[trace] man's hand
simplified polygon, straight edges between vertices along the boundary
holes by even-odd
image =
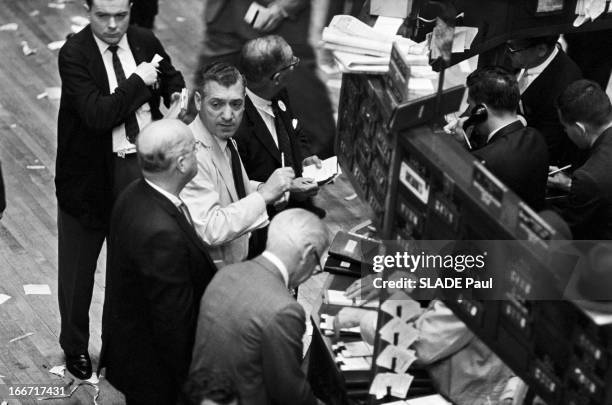
[[[181,112],[180,103],[180,93],[178,92],[174,92],[171,96],[171,103],[169,108],[164,118],[173,119],[180,119]]]
[[[283,167],[275,170],[268,179],[268,180],[259,187],[258,191],[263,197],[266,203],[269,204],[280,198],[284,193],[290,189],[292,181],[295,177],[295,173],[291,167]]]
[[[377,274],[371,274],[367,276],[354,282],[345,290],[344,294],[347,298],[352,299],[360,299],[364,300],[369,301],[377,297],[383,289],[378,289],[374,288],[373,281],[377,277],[381,276]]]
[[[298,201],[302,201],[317,194],[319,189],[315,179],[299,177],[301,178],[295,178],[292,182],[289,190],[292,194]]]
[[[566,174],[562,172],[559,172],[554,175],[548,177],[547,184],[549,187],[556,188],[566,191],[570,190],[572,182],[571,177]]]
[[[159,62],[141,62],[137,67],[134,73],[141,77],[141,78],[147,86],[151,86],[155,84],[157,80],[158,74],[158,69]]]
[[[302,165],[303,166],[315,165],[317,169],[323,168],[322,167],[322,162],[317,155],[313,155],[313,156],[308,157],[303,160]]]
[[[466,144],[471,148],[466,134],[463,128],[463,124],[467,119],[469,117],[461,117],[450,121],[447,125],[443,127],[444,132],[453,136],[457,141],[461,143]]]
[[[339,333],[340,329],[348,328],[352,328],[356,326],[360,325],[361,320],[367,313],[372,311],[357,308],[347,307],[343,307],[334,318],[334,329],[336,333]]]
[[[282,8],[276,3],[271,3],[267,8],[267,12],[260,16],[257,20],[253,28],[260,32],[265,33],[269,32],[275,29],[282,21],[286,16],[286,14]]]

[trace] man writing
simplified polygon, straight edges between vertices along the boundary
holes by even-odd
[[[597,240],[612,239],[612,163],[610,159],[612,152],[612,106],[608,97],[597,83],[586,80],[580,80],[571,84],[560,96],[558,102],[559,118],[569,139],[581,149],[589,151],[586,162],[574,172],[571,177],[561,172],[549,178],[549,184],[569,191],[568,204],[562,215],[570,227],[575,239],[590,239]]]
[[[258,228],[268,224],[266,205],[273,203],[284,195],[289,189],[294,176],[293,168],[287,167],[276,169],[269,177],[265,183],[250,181],[243,167],[235,142],[232,137],[240,124],[244,110],[245,82],[239,71],[231,65],[224,63],[215,63],[203,71],[202,88],[194,93],[194,103],[199,115],[190,125],[193,134],[202,145],[202,149],[198,153],[199,174],[184,188],[181,196],[191,211],[197,232],[206,244],[212,245],[211,254],[214,259],[229,264],[241,261],[247,257],[249,233]]]
[[[66,355],[67,369],[78,378],[88,378],[91,374],[91,362],[88,354],[89,322],[88,314],[92,295],[97,259],[107,233],[109,217],[113,201],[124,187],[140,175],[133,142],[140,129],[153,120],[161,118],[159,106],[161,96],[168,107],[174,94],[185,86],[180,72],[176,71],[160,42],[150,31],[129,26],[130,12],[130,0],[86,0],[90,25],[68,39],[60,51],[58,65],[63,87],[58,120],[58,142],[55,179],[58,202],[59,301],[61,320],[60,343]]]

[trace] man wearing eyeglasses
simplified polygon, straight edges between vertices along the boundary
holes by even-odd
[[[182,191],[181,196],[189,208],[197,231],[204,242],[210,246],[210,253],[219,266],[240,262],[247,258],[250,233],[254,230],[268,225],[268,216],[265,206],[279,200],[289,188],[294,177],[293,169],[289,167],[276,169],[263,182],[251,181],[244,169],[233,136],[241,122],[244,110],[245,82],[241,74],[234,66],[222,62],[209,65],[202,73],[202,87],[194,93],[194,103],[199,115],[189,126],[201,148],[197,153],[199,173]]]
[[[242,160],[249,178],[262,182],[270,176],[272,172],[283,165],[292,167],[296,176],[291,185],[288,207],[298,207],[306,209],[321,217],[325,216],[325,211],[315,206],[311,198],[318,193],[318,185],[313,179],[305,178],[301,175],[303,166],[314,165],[320,167],[321,161],[311,150],[311,145],[303,128],[301,120],[293,112],[286,85],[291,79],[293,69],[301,62],[293,53],[291,48],[282,37],[274,35],[270,35],[251,40],[244,45],[241,53],[240,68],[248,83],[245,100],[245,115],[235,137]],[[256,234],[251,245],[251,256],[261,253],[265,244],[265,227]],[[268,214],[272,217],[284,207],[268,205]]]
[[[314,395],[301,367],[303,350],[302,337],[305,331],[305,312],[289,291],[309,279],[314,272],[321,269],[320,255],[329,247],[329,236],[327,228],[317,216],[302,209],[289,209],[280,213],[271,221],[266,249],[261,255],[250,261],[225,267],[218,272],[208,287],[202,299],[190,372],[194,373],[202,367],[215,367],[228,374],[235,382],[243,405],[281,404],[304,405],[315,405],[321,403]]]
[[[558,167],[576,163],[579,158],[578,150],[565,136],[557,115],[555,103],[559,95],[568,85],[582,77],[580,70],[577,66],[557,45],[558,35],[507,41],[507,53],[514,69],[520,69],[517,78],[521,95],[520,113],[526,118],[528,126],[535,128],[543,134],[547,144],[549,152],[550,164]]]

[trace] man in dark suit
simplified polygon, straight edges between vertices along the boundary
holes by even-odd
[[[560,93],[571,83],[583,77],[577,65],[560,49],[557,43],[559,35],[549,36],[508,41],[507,50],[514,68],[520,69],[517,78],[521,95],[520,113],[526,118],[528,126],[537,129],[545,138],[548,148],[551,164],[560,166],[577,163],[580,159],[580,154],[575,146],[565,136],[557,115],[555,103]]]
[[[174,404],[187,373],[191,357],[200,298],[216,269],[203,243],[194,230],[190,213],[178,195],[182,189],[197,173],[196,142],[188,127],[179,121],[164,119],[148,125],[140,134],[137,141],[138,156],[144,177],[129,185],[116,202],[111,218],[102,335],[102,351],[100,355],[100,368],[106,367],[106,379],[124,394],[128,404]]]
[[[523,200],[535,210],[543,210],[548,170],[548,152],[543,138],[537,130],[524,126],[517,116],[519,97],[518,85],[514,75],[500,67],[483,67],[470,74],[467,79],[468,101],[473,116],[476,110],[484,108],[479,119],[474,120],[474,132],[478,133],[482,138],[473,152],[476,157],[483,161],[486,167]]]
[[[4,211],[6,208],[6,202],[5,193],[4,182],[1,167],[1,163],[0,165],[0,219],[2,218]]]
[[[133,141],[139,130],[153,120],[161,118],[159,103],[162,96],[168,106],[172,97],[177,97],[184,83],[181,73],[175,70],[158,39],[148,30],[128,26],[130,7],[129,0],[88,0],[90,25],[68,39],[59,54],[59,69],[62,82],[62,92],[58,122],[58,142],[56,166],[56,192],[58,200],[59,300],[61,319],[60,343],[66,355],[68,370],[79,378],[88,378],[91,374],[91,362],[88,355],[89,321],[88,313],[92,294],[97,259],[107,232],[108,222],[113,200],[126,185],[140,176]],[[153,59],[156,54],[164,59],[160,62]]]
[[[612,239],[612,106],[609,98],[597,83],[586,80],[579,80],[568,87],[561,95],[558,101],[560,118],[568,137],[581,149],[588,150],[588,157],[585,163],[572,173],[571,177],[561,172],[549,178],[549,183],[569,191],[568,204],[562,215],[569,225],[575,239],[605,240]]]
[[[240,68],[247,80],[245,103],[245,112],[240,126],[235,136],[241,158],[250,179],[258,181],[266,181],[273,172],[283,164],[292,167],[296,176],[291,185],[288,207],[300,207],[311,211],[321,217],[325,216],[325,211],[313,205],[311,197],[318,192],[317,183],[312,179],[302,177],[302,167],[313,164],[320,168],[321,161],[312,151],[301,122],[293,113],[288,92],[285,86],[291,80],[290,75],[300,60],[294,56],[291,48],[284,39],[276,35],[270,35],[251,40],[244,45],[241,53]],[[264,248],[267,228],[260,228],[251,238],[251,257],[262,252]],[[272,217],[281,210],[281,206],[268,205],[268,215]]]
[[[268,241],[264,253],[253,260],[228,266],[219,271],[207,289],[201,302],[194,350],[190,374],[203,367],[211,368],[216,367],[229,374],[236,384],[243,405],[285,404],[300,405],[321,403],[315,397],[300,365],[302,357],[302,337],[305,331],[305,314],[303,309],[290,294],[289,289],[294,288],[308,279],[315,269],[321,270],[320,255],[329,245],[329,237],[325,225],[313,214],[301,209],[289,209],[278,214],[271,222]]]
[[[295,54],[301,59],[301,63],[295,67],[294,80],[286,84],[292,97],[294,111],[301,118],[313,152],[323,158],[332,157],[335,131],[332,106],[325,86],[316,73],[316,55],[309,41],[309,34],[311,14],[311,0],[204,0],[204,37],[198,70],[212,62],[221,60],[236,65],[243,45],[248,41],[262,35],[271,34],[279,35],[291,45]],[[258,13],[252,15],[249,21],[245,21],[245,16],[253,3],[261,8]],[[199,75],[196,75],[196,85],[200,86]]]

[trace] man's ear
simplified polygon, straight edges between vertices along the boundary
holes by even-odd
[[[575,124],[581,131],[582,135],[586,135],[587,133],[586,125],[580,122],[575,122]]]
[[[84,4],[83,2],[83,6],[88,13],[92,10],[91,9],[86,2]]]
[[[198,112],[201,110],[202,105],[202,97],[199,91],[197,90],[195,90],[193,96],[193,100],[195,108]]]

